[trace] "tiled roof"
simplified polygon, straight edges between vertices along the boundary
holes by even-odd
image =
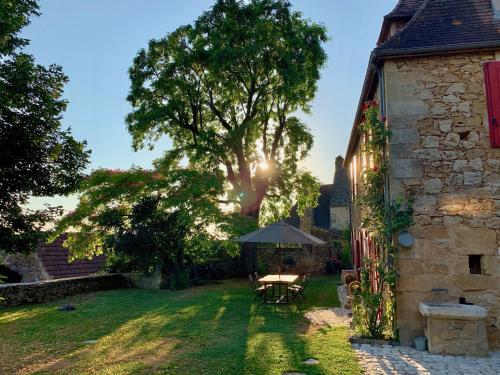
[[[429,50],[443,50],[464,49],[483,46],[487,44],[489,46],[497,44],[500,46],[500,21],[494,18],[491,0],[424,0],[422,5],[404,28],[375,49],[375,54],[389,55],[393,53]],[[413,1],[407,1],[409,10],[411,3],[417,3]]]
[[[333,184],[329,184],[325,185],[320,185],[320,196],[318,199],[318,206],[313,209],[313,225],[320,228],[329,229],[330,225],[330,202],[333,186]],[[296,205],[291,209],[290,217],[285,220],[286,223],[300,229],[300,218],[297,211],[297,207]]]
[[[394,10],[387,15],[386,18],[399,18],[412,17],[418,9],[424,2],[426,0],[400,0],[395,7]]]
[[[295,227],[298,229],[300,229],[300,218],[297,211],[297,205],[294,205],[291,210],[290,215],[287,219],[284,220],[286,223]]]
[[[330,213],[330,206],[344,206],[348,205],[349,192],[347,175],[345,170],[343,167],[343,158],[339,156],[336,159],[336,163],[334,179],[334,183],[322,185],[320,187],[320,195],[318,199],[318,205],[313,210],[313,225],[317,227],[329,230],[331,218]],[[297,208],[295,205],[291,211],[290,217],[284,221],[285,222],[300,229],[300,219],[297,212]]]
[[[318,199],[318,206],[314,208],[314,225],[325,229],[329,229],[330,225],[330,202],[333,188],[333,184],[326,185],[322,185],[320,188],[320,196]]]
[[[62,235],[53,242],[41,245],[38,249],[38,255],[42,265],[47,273],[54,279],[73,277],[85,276],[99,272],[104,266],[106,259],[104,255],[102,255],[95,257],[91,260],[75,260],[68,263],[69,251],[63,244],[67,237],[66,235]]]

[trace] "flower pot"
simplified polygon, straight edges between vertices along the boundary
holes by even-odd
[[[425,337],[418,337],[414,339],[415,346],[417,350],[421,351],[425,351],[427,347],[427,341]]]

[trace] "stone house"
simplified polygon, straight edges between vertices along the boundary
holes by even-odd
[[[13,275],[18,274],[20,281],[11,276],[13,282],[31,282],[47,280],[87,276],[103,271],[106,261],[105,255],[100,255],[90,259],[80,259],[72,261],[69,260],[69,249],[63,245],[66,239],[66,235],[62,235],[51,243],[45,243],[40,245],[35,252],[28,254],[12,254],[6,257],[3,263],[3,267],[9,274]]]
[[[321,185],[320,190],[320,195],[318,199],[318,205],[314,208],[308,208],[302,217],[298,216],[295,207],[290,217],[286,222],[304,231],[310,233],[313,227],[320,231],[322,230],[330,232],[341,232],[349,228],[350,219],[349,218],[349,190],[347,174],[343,166],[345,160],[339,155],[335,160],[335,168],[333,182],[332,184]]]
[[[488,310],[486,327],[490,349],[500,349],[500,147],[500,12],[500,0],[400,0],[393,11],[384,18],[378,45],[371,54],[365,80],[346,155],[345,166],[348,172],[352,203],[359,190],[362,171],[370,167],[370,161],[362,151],[363,140],[358,130],[362,117],[362,103],[376,99],[391,135],[386,152],[390,167],[386,181],[385,198],[390,199],[412,195],[414,199],[414,224],[409,230],[414,239],[412,247],[400,249],[397,264],[399,275],[397,290],[398,320],[401,342],[405,345],[411,344],[414,338],[424,334],[425,320],[419,312],[419,303],[423,301],[458,302],[461,297]],[[369,235],[360,225],[359,211],[353,202],[351,217],[354,266],[359,269],[362,257],[374,256],[376,252]]]

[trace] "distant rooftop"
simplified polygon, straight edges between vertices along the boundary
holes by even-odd
[[[330,208],[332,207],[347,206],[349,197],[349,186],[346,172],[343,166],[344,159],[340,156],[338,156],[335,161],[335,168],[333,184],[320,185],[320,195],[318,199],[318,205],[313,210],[313,225],[317,227],[329,230],[331,226],[331,221]],[[300,229],[300,218],[298,215],[296,205],[292,209],[289,219],[284,220],[289,224],[294,226]]]
[[[104,255],[97,256],[90,260],[75,260],[69,263],[69,249],[63,246],[64,241],[67,239],[67,235],[62,235],[52,243],[47,243],[39,246],[38,255],[43,267],[50,277],[56,279],[91,275],[102,270],[106,260]]]

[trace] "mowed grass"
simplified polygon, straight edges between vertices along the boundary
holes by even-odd
[[[42,305],[0,309],[0,374],[30,373],[45,374],[173,374],[281,374],[285,372],[301,372],[307,374],[357,374],[361,372],[347,338],[347,328],[341,327],[318,329],[310,326],[303,314],[308,308],[338,306],[335,278],[321,277],[312,280],[308,286],[306,303],[276,307],[253,302],[253,295],[246,282],[237,280],[179,291],[115,290],[77,296]],[[67,302],[75,304],[78,310],[70,312],[59,312],[56,307]],[[308,358],[318,358],[319,365],[301,364]],[[97,340],[97,343],[83,344],[86,340]]]

